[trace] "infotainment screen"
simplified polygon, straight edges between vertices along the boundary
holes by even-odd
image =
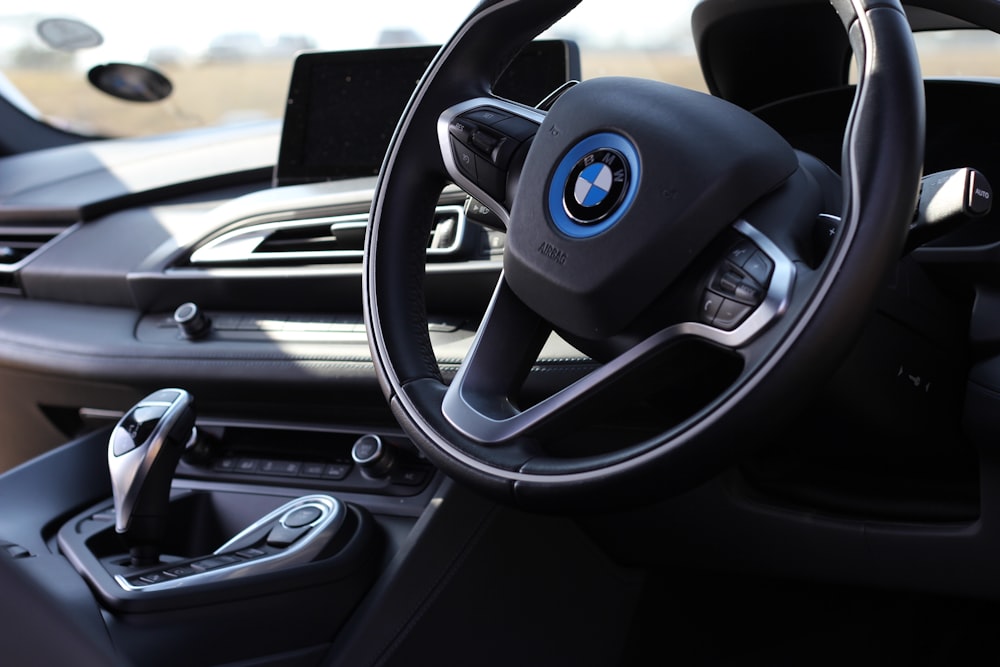
[[[377,173],[399,118],[418,81],[438,50],[435,45],[330,52],[302,52],[295,59],[285,112],[278,160],[274,174],[274,184],[278,186],[373,175]],[[518,56],[494,87],[496,95],[534,106],[567,80],[580,78],[579,53],[574,43],[562,40],[535,40]]]

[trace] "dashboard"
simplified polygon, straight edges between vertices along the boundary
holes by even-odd
[[[327,420],[333,405],[356,421],[392,424],[371,375],[368,347],[361,315],[361,254],[378,163],[409,90],[436,50],[432,47],[403,47],[359,52],[301,53],[293,69],[288,116],[282,120],[148,139],[84,143],[6,159],[0,167],[0,227],[6,245],[21,250],[0,267],[0,289],[9,298],[3,336],[4,357],[20,368],[107,383],[84,405],[45,405],[51,413],[92,415],[121,409],[115,384],[182,384],[196,390],[207,411],[223,414],[247,399],[271,418]],[[454,187],[443,190],[433,233],[428,241],[428,308],[432,315],[431,333],[445,367],[455,368],[467,349],[473,326],[488,302],[500,270],[504,235],[475,222],[489,219],[489,211]],[[525,52],[502,81],[513,98],[533,99],[579,73],[579,56],[569,42],[543,41]],[[367,97],[370,109],[311,103],[315,108],[351,109],[349,118],[310,112],[311,85],[331,79],[396,91],[395,104],[384,104],[384,95]],[[79,434],[85,420],[72,417],[25,434],[17,453],[4,452],[6,468],[50,448],[61,438]],[[365,159],[348,165],[329,162],[329,150],[309,139],[329,127],[338,127],[346,147],[356,146],[355,136],[371,136]],[[212,323],[205,336],[186,337],[174,318],[175,309],[189,303]],[[585,359],[554,340],[550,358]],[[574,363],[554,364],[550,377],[575,375]],[[297,398],[293,402],[274,401],[275,387]]]
[[[360,301],[363,234],[375,181],[373,176],[317,175],[308,182],[277,186],[278,147],[302,143],[302,127],[270,122],[169,137],[80,144],[6,159],[0,163],[0,226],[8,246],[36,246],[0,269],[5,313],[0,339],[5,374],[13,375],[9,410],[38,416],[4,455],[7,468],[112,419],[136,391],[183,384],[196,394],[207,417],[243,423],[247,413],[269,424],[334,424],[350,433],[373,427],[400,438],[373,379]],[[887,291],[881,314],[911,340],[906,363],[941,377],[932,399],[901,396],[889,404],[871,366],[844,367],[845,382],[865,383],[871,391],[846,403],[836,382],[831,390],[839,410],[872,418],[864,404],[878,402],[887,444],[905,432],[944,458],[922,458],[912,477],[896,480],[931,495],[908,499],[917,508],[944,501],[958,519],[976,516],[977,490],[964,436],[955,432],[965,367],[972,353],[961,334],[974,297],[952,268],[987,262],[1000,236],[993,212],[923,246],[901,264],[906,290]],[[500,275],[504,238],[464,192],[452,186],[442,192],[434,234],[429,239],[426,295],[432,341],[445,374],[455,373]],[[927,173],[972,166],[988,177],[1000,170],[992,142],[984,139],[1000,92],[990,81],[927,81]],[[854,90],[843,86],[763,106],[756,112],[797,148],[835,166]],[[537,362],[534,383],[540,395],[554,392],[596,365],[591,359],[555,336]],[[841,509],[864,506],[881,477],[865,481],[825,480],[833,486],[802,485],[798,492]],[[176,308],[191,303],[210,323],[205,335],[186,336],[175,318]],[[84,402],[75,393],[56,401],[48,395],[52,376],[89,388]],[[343,55],[312,54],[302,60],[310,69],[356,63],[358,53]],[[406,55],[408,68],[431,55],[425,48],[381,53],[377,62]],[[748,465],[753,478],[785,495],[794,491],[771,483],[776,472]],[[875,512],[909,516],[899,499]],[[873,341],[865,357],[888,352]],[[939,354],[944,343],[965,353]],[[929,482],[941,470],[950,471],[948,479]],[[565,66],[565,45],[559,42],[558,59]],[[861,498],[839,487],[853,483]],[[293,447],[289,460],[306,461]],[[897,345],[896,336],[873,337]],[[232,458],[224,447],[216,456]]]

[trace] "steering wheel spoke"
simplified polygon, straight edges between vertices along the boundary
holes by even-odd
[[[641,381],[646,362],[680,338],[689,335],[686,327],[665,330],[628,349],[562,390],[522,409],[518,404],[518,391],[551,331],[547,322],[523,303],[501,279],[472,347],[447,391],[442,406],[443,415],[460,433],[474,441],[491,446],[505,445],[526,438],[540,439],[552,433],[569,433],[585,416],[592,416],[612,402],[609,396]]]
[[[450,178],[472,196],[485,204],[500,217],[504,224],[508,224],[512,193],[516,191],[518,174],[528,148],[546,114],[536,109],[489,96],[467,100],[451,107],[441,114],[437,129],[441,152]]]
[[[469,438],[488,444],[496,444],[524,434],[525,429],[504,428],[499,425],[523,421],[519,416],[523,414],[517,406],[517,394],[522,384],[551,330],[542,318],[528,308],[509,289],[502,277],[471,347],[449,388],[442,406],[445,417]]]

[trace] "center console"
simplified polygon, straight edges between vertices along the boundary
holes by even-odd
[[[152,393],[127,412],[105,437],[112,494],[62,522],[54,534],[55,545],[98,597],[112,641],[127,654],[142,650],[144,665],[215,664],[286,652],[308,656],[303,665],[324,652],[429,503],[438,482],[434,471],[398,432],[385,431],[347,432],[327,428],[213,420],[195,416],[192,396],[172,387]]]

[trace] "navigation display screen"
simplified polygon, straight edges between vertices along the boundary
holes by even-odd
[[[438,50],[435,45],[331,52],[305,52],[298,55],[294,64],[283,124],[278,161],[273,183],[277,186],[376,175],[400,116],[416,85]],[[534,106],[566,81],[580,78],[579,52],[573,43],[561,40],[536,40],[523,51],[498,81],[493,91],[499,96]]]

